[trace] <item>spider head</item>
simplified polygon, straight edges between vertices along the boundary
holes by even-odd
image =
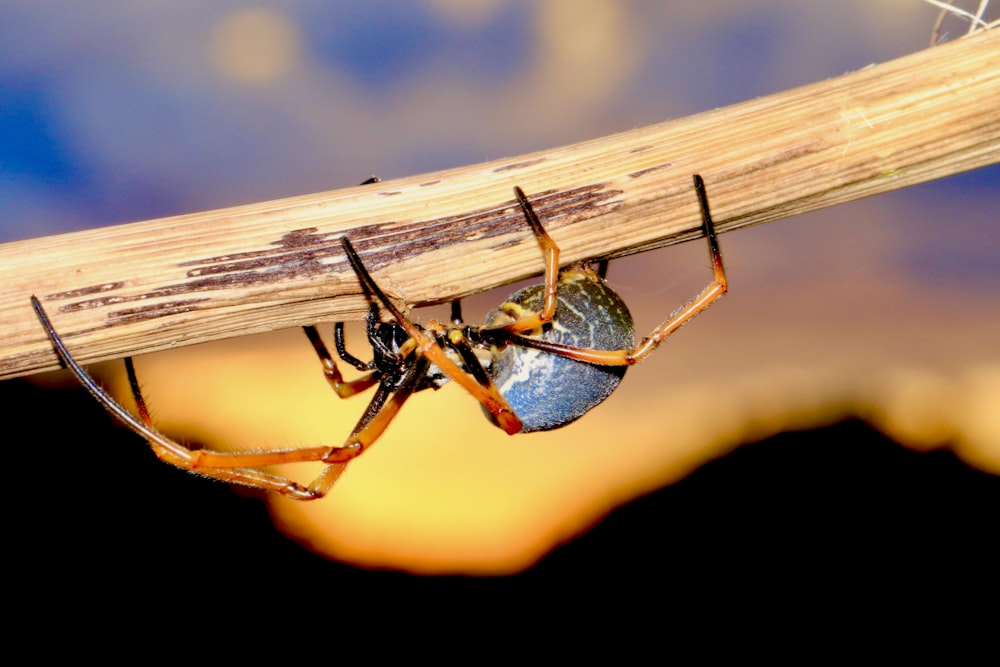
[[[370,339],[373,349],[373,367],[385,378],[389,378],[391,383],[398,382],[417,359],[416,345],[402,326],[394,322],[382,322],[377,324]],[[450,377],[439,369],[436,365],[431,364],[418,383],[416,389],[420,390],[428,388],[438,389],[449,381]],[[464,362],[449,350],[449,357],[464,368]]]

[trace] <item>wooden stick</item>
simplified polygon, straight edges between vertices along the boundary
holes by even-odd
[[[830,80],[694,116],[557,149],[442,172],[306,196],[0,245],[0,306],[4,335],[0,345],[0,379],[57,368],[57,359],[28,301],[37,294],[71,351],[84,363],[299,325],[361,317],[368,306],[338,240],[347,233],[380,285],[403,307],[446,301],[542,272],[543,258],[514,198],[513,185],[521,185],[561,250],[563,263],[629,254],[698,236],[700,220],[691,174],[704,176],[718,230],[724,231],[774,220],[1000,162],[1000,30],[982,33]]]

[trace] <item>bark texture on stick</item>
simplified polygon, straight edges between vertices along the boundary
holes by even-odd
[[[542,272],[539,248],[513,197],[512,186],[521,185],[562,252],[562,263],[627,254],[698,236],[700,221],[691,175],[704,176],[720,232],[766,222],[1000,162],[1000,30],[983,33],[827,81],[689,117],[557,149],[442,172],[306,196],[0,245],[0,308],[5,334],[0,345],[0,379],[57,368],[57,360],[28,301],[37,294],[73,353],[84,363],[299,325],[362,317],[368,305],[338,240],[347,233],[381,286],[404,307],[446,301]]]

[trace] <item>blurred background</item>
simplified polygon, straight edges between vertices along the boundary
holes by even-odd
[[[181,572],[192,562],[348,582],[487,587],[497,579],[463,579],[461,575],[495,575],[522,582],[586,573],[594,587],[623,576],[675,586],[711,580],[745,581],[751,569],[780,582],[792,569],[826,582],[831,559],[841,571],[877,576],[940,567],[976,581],[987,577],[986,546],[1000,496],[1000,242],[997,219],[1000,166],[720,237],[732,292],[629,373],[615,395],[579,422],[555,432],[507,437],[484,420],[475,401],[453,386],[415,396],[376,447],[353,464],[327,500],[307,504],[253,497],[160,465],[140,440],[119,428],[62,373],[0,383],[8,421],[31,429],[30,438],[7,438],[17,471],[5,497],[22,511],[12,527],[27,563],[57,560],[65,581],[114,580],[118,563],[146,560],[163,575]],[[682,3],[584,0],[327,3],[304,0],[258,4],[220,0],[212,3],[144,2],[65,3],[56,13],[41,3],[9,1],[0,5],[0,242],[192,212],[349,186],[375,174],[388,179],[544,149],[671,119],[828,78],[927,48],[938,10],[919,0],[842,0],[833,4],[770,0]],[[309,445],[342,441],[364,409],[365,397],[340,402],[329,389],[304,336],[296,329],[137,358],[137,369],[159,425],[179,440],[220,448]],[[710,280],[704,244],[700,241],[615,261],[609,273],[645,333]],[[465,316],[474,323],[507,295],[506,289],[469,299]],[[93,367],[95,374],[121,394],[120,362]],[[349,348],[368,358],[363,334],[349,330]],[[965,34],[964,22],[945,23],[946,39]],[[287,472],[306,482],[316,470],[301,465]],[[411,574],[452,575],[424,581]]]

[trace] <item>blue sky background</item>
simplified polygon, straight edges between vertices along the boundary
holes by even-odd
[[[352,185],[372,172],[390,178],[546,148],[681,116],[830,77],[925,47],[936,10],[917,0],[887,0],[883,2],[839,2],[825,6],[790,2],[646,3],[574,3],[480,2],[478,16],[456,2],[270,3],[267,15],[288,31],[288,62],[272,75],[247,81],[220,67],[217,53],[226,23],[257,6],[240,2],[64,3],[57,12],[39,2],[4,2],[0,24],[0,242]],[[997,185],[997,168],[944,184],[935,196],[951,199]],[[559,41],[577,33],[574,41],[593,44],[577,53]]]

